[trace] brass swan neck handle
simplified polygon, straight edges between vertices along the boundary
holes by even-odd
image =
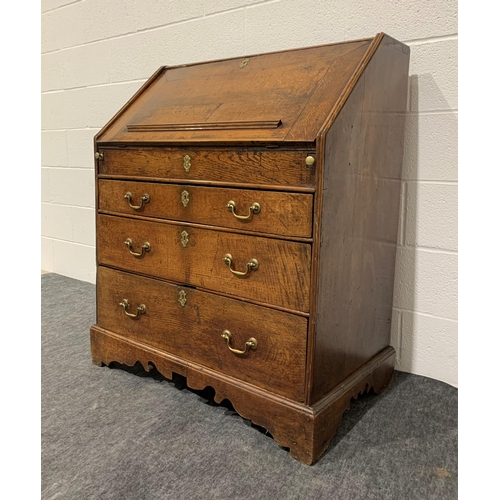
[[[131,192],[127,192],[123,197],[127,200],[130,207],[135,210],[141,210],[145,204],[150,202],[150,198],[149,194],[145,193],[141,196],[139,205],[134,205],[132,202],[133,196]]]
[[[226,342],[228,349],[235,354],[242,355],[246,355],[249,349],[256,350],[258,345],[256,339],[252,337],[245,342],[245,346],[244,350],[233,349],[230,345],[232,338],[232,333],[228,330],[224,330],[221,336]]]
[[[236,203],[232,200],[228,202],[227,207],[228,209],[234,216],[235,217],[240,220],[248,220],[255,214],[256,214],[260,213],[261,209],[260,204],[256,202],[252,203],[253,204],[249,207],[249,211],[248,215],[237,215],[236,212]]]
[[[232,267],[233,258],[231,254],[226,254],[223,259],[225,263],[229,266],[230,271],[235,275],[239,277],[243,277],[248,275],[248,273],[252,270],[256,271],[259,267],[259,263],[258,263],[257,259],[251,259],[246,265],[246,271],[244,272],[234,270]]]
[[[140,304],[136,309],[137,310],[136,314],[135,314],[128,312],[130,305],[127,298],[126,300],[125,297],[119,304],[119,306],[123,307],[125,313],[128,317],[133,318],[138,318],[141,314],[145,314],[146,312],[146,307],[144,304]]]
[[[145,242],[141,247],[141,252],[134,252],[133,249],[133,242],[131,238],[127,238],[124,243],[127,248],[129,249],[129,253],[134,256],[137,257],[142,257],[144,254],[144,252],[149,252],[151,248],[151,246],[149,242]]]

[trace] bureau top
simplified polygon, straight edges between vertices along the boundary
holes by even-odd
[[[313,143],[336,109],[351,91],[354,84],[385,35],[381,33],[374,38],[306,48],[181,66],[160,68],[100,132],[96,137],[97,144],[148,144],[153,145],[186,144],[223,144]]]

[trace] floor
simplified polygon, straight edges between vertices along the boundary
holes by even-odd
[[[147,374],[141,365],[98,367],[91,363],[88,328],[95,322],[95,285],[50,273],[42,276],[42,499],[191,500],[285,499],[336,500],[456,500],[458,493],[458,394],[456,388],[429,378],[397,372],[390,386],[380,395],[367,394],[352,402],[330,447],[318,463],[308,466],[291,459],[287,450],[279,447],[267,432],[237,415],[228,400],[219,405],[213,402],[213,390],[195,391],[189,389],[181,376],[169,381],[154,370]]]

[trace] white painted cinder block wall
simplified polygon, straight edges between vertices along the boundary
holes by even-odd
[[[392,343],[397,352],[397,369],[435,378],[457,386],[457,193],[457,123],[458,119],[457,62],[458,37],[456,0],[301,0],[169,0],[42,0],[42,269],[91,282],[95,282],[94,220],[93,136],[158,67],[370,37],[382,31],[408,44],[411,48],[410,89],[394,307]]]

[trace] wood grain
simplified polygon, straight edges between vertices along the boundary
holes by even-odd
[[[225,188],[200,187],[200,186],[112,180],[99,180],[99,210],[125,214],[139,214],[143,216],[212,225],[284,236],[311,237],[313,195]],[[249,220],[239,220],[227,209],[228,201],[234,201],[236,205],[235,214],[244,216],[249,215],[249,207],[256,202],[260,204],[260,212],[251,216]],[[148,194],[151,199],[138,210],[131,208],[129,202],[123,197],[128,191],[133,195],[132,204],[139,207],[141,195]]]
[[[390,343],[392,305],[400,194],[400,185],[408,75],[409,52],[405,46],[385,36],[326,136],[321,221],[321,245],[319,259],[319,283],[316,297],[317,303],[312,392],[310,400],[314,403]]]
[[[275,53],[258,55],[194,65],[168,68],[161,72],[140,97],[127,108],[100,138],[98,142],[127,144],[142,142],[162,144],[171,143],[222,143],[314,142],[322,124],[371,42],[364,40],[333,44]],[[263,129],[204,129],[190,130],[189,124],[241,122],[267,122],[273,120],[282,120],[279,127]],[[137,131],[137,127],[152,126],[156,125],[184,125],[186,130]],[[247,64],[241,65],[244,59],[248,59]]]
[[[308,331],[308,361],[306,371],[306,403],[311,404],[314,373],[314,358],[316,339],[316,326],[318,302],[316,294],[319,280],[319,265],[321,245],[321,216],[323,208],[323,199],[325,168],[325,137],[360,77],[379,46],[385,34],[379,33],[371,40],[368,48],[361,59],[345,87],[341,92],[335,104],[331,110],[318,135],[316,143],[317,151],[317,164],[316,187],[314,210],[311,275],[311,293],[310,316]]]
[[[97,237],[99,244],[97,251],[99,264],[162,278],[183,284],[221,291],[229,295],[240,296],[304,312],[308,311],[309,297],[310,248],[309,244],[206,230],[196,228],[103,215],[98,215]],[[224,261],[224,256],[229,253],[234,260],[233,268],[244,273],[247,264],[252,258],[258,259],[259,269],[251,272],[244,278],[234,276]],[[127,238],[132,238],[133,250],[137,252],[145,242],[149,242],[152,248],[140,258],[132,256],[124,243]],[[181,242],[182,231],[187,231],[188,242],[185,248]]]
[[[183,149],[173,148],[103,149],[104,159],[99,162],[99,174],[118,177],[155,178],[160,178],[174,182],[195,180],[250,184],[263,184],[310,187],[314,184],[314,165],[310,167],[306,165],[305,160],[308,155],[314,154],[314,149],[301,151],[276,151],[212,149],[187,148]],[[190,156],[190,168],[187,172],[184,167],[184,155]]]
[[[304,401],[304,380],[307,319],[297,316],[200,291],[102,267],[98,267],[98,297],[99,309],[98,324],[104,328],[138,341],[167,351],[218,371],[298,401]],[[220,334],[227,329],[232,333],[231,347],[242,350],[246,341],[253,337],[258,341],[257,350],[250,350],[246,356],[232,354]],[[145,303],[147,312],[134,319],[127,317],[119,304],[124,298],[128,299],[133,313],[136,305]],[[182,305],[179,301],[181,291],[186,302]]]

